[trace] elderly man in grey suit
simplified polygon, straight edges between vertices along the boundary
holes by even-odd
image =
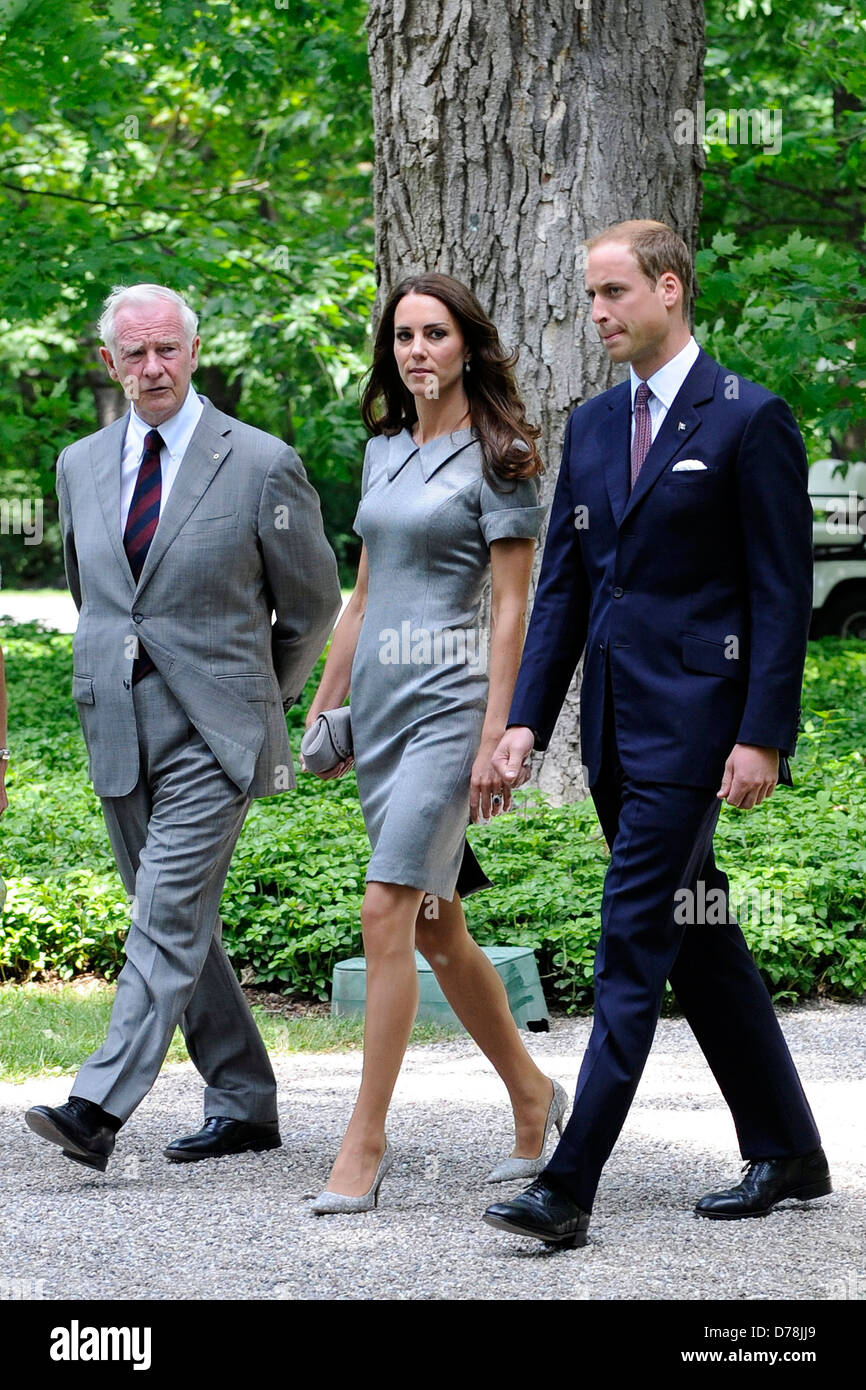
[[[284,711],[297,701],[341,603],[335,558],[324,536],[318,500],[293,449],[219,411],[190,386],[199,347],[196,316],[182,298],[163,286],[138,285],[114,291],[100,320],[103,360],[132,403],[124,418],[62,451],[57,480],[68,582],[81,615],[74,643],[73,693],[81,716],[94,790],[100,795],[118,868],[132,900],[131,921],[107,1039],[78,1072],[68,1104],[28,1110],[27,1123],[40,1137],[60,1145],[66,1157],[104,1172],[119,1129],[155,1082],[177,1024],[182,1028],[190,1056],[206,1082],[204,1128],[169,1145],[165,1156],[180,1161],[279,1147],[275,1078],[263,1043],[222,945],[218,908],[231,856],[251,801],[295,786]]]

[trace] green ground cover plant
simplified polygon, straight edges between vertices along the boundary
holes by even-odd
[[[795,788],[781,789],[756,812],[721,811],[716,855],[730,878],[732,900],[773,997],[788,1001],[822,994],[846,1000],[866,994],[866,701],[866,643],[826,638],[810,645],[803,697],[803,729],[793,765]],[[10,692],[10,808],[0,824],[0,866],[10,888],[0,930],[0,977],[8,981],[38,980],[50,972],[66,980],[90,971],[111,979],[121,967],[128,906],[112,860],[98,802],[86,778],[86,756],[70,692],[71,638],[29,623],[0,629]],[[361,950],[358,914],[369,850],[352,775],[334,785],[301,775],[295,793],[254,803],[233,859],[223,901],[226,945],[242,980],[318,1001],[327,999],[334,963]],[[571,1013],[592,1002],[592,966],[607,853],[590,801],[552,808],[536,793],[521,795],[516,812],[470,832],[473,844],[495,887],[466,901],[469,925],[480,944],[523,944],[535,950],[549,1003]],[[297,747],[318,671],[289,719],[293,748]]]

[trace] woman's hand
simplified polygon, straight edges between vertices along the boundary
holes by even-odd
[[[485,824],[496,815],[508,810],[511,804],[511,792],[494,766],[492,760],[492,755],[496,747],[496,741],[491,739],[483,741],[473,765],[470,784],[470,820],[474,823]]]
[[[330,780],[338,778],[342,776],[350,769],[354,766],[354,757],[349,757],[327,771],[320,772],[311,774],[316,776],[321,780]],[[300,765],[305,772],[310,771],[307,768],[302,755],[299,756]]]
[[[365,611],[368,586],[368,565],[366,547],[362,548],[356,585],[335,628],[319,686],[305,718],[305,730],[310,729],[322,711],[340,708],[350,691],[352,666]],[[341,776],[355,764],[351,756],[326,773],[315,774],[323,780],[330,780]],[[298,761],[304,772],[308,771],[301,754]]]
[[[497,814],[510,808],[512,791],[529,779],[528,752],[535,742],[531,731],[506,727],[523,645],[526,601],[534,548],[532,540],[511,538],[493,541],[490,546],[491,568],[491,629],[488,700],[478,755],[473,769],[470,807],[475,796],[481,814],[473,814],[473,820]],[[520,734],[528,735],[528,742],[515,737]]]
[[[310,775],[315,775],[321,780],[331,780],[343,776],[354,764],[354,757],[350,756],[326,772],[311,773]],[[305,729],[309,730],[317,720],[319,710],[325,706],[318,705],[315,699],[305,719]],[[303,754],[299,752],[299,764],[304,772],[310,773],[304,760]]]

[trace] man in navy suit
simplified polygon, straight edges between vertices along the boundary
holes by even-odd
[[[667,978],[732,1112],[747,1173],[738,1186],[703,1197],[695,1213],[716,1219],[766,1215],[781,1199],[823,1196],[832,1189],[819,1135],[767,992],[727,903],[727,879],[713,860],[713,836],[722,800],[747,810],[771,795],[778,781],[790,783],[787,760],[794,750],[811,602],[811,512],[804,445],[788,405],[770,392],[723,369],[697,346],[688,326],[694,290],[693,262],[683,241],[663,223],[633,220],[607,229],[589,242],[586,279],[594,321],[611,361],[630,364],[630,379],[582,405],[569,419],[536,600],[505,734],[493,759],[509,787],[524,782],[530,749],[546,749],[580,656],[584,654],[580,736],[588,783],[610,851],[596,964],[594,1025],[581,1068],[572,1115],[550,1163],[524,1193],[485,1212],[488,1224],[561,1247],[583,1246],[600,1174],[625,1120],[652,1043]]]

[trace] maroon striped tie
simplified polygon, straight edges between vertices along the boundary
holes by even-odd
[[[161,477],[160,452],[163,447],[163,440],[157,430],[150,430],[145,437],[143,454],[124,531],[124,546],[134,579],[138,581],[158,524],[161,504]],[[155,669],[152,661],[139,643],[139,654],[135,659],[133,667],[133,684]]]
[[[652,442],[652,433],[651,420],[648,402],[652,394],[646,383],[642,381],[638,386],[635,397],[634,417],[635,421],[631,452],[631,484],[633,488]]]

